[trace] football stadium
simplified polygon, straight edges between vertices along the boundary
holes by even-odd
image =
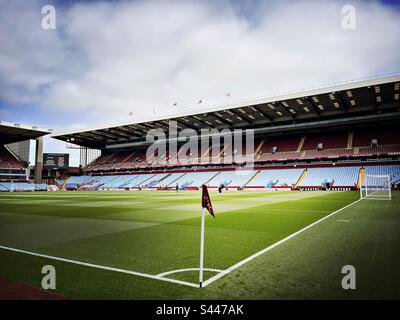
[[[0,0],[0,307],[17,317],[22,313],[69,317],[122,314],[143,319],[233,317],[251,319],[274,317],[274,306],[280,318],[289,312],[320,316],[316,304],[324,304],[329,315],[342,319],[348,305],[370,314],[376,308],[381,318],[400,298],[400,2],[396,0],[245,0],[168,0]]]
[[[55,298],[102,299],[399,299],[400,195],[400,138],[397,131],[400,121],[400,75],[390,75],[212,107],[196,112],[177,113],[172,117],[153,117],[148,120],[106,127],[60,132],[17,124],[1,123],[0,239],[1,277],[5,291],[2,295],[19,295],[41,285],[43,274],[37,271],[50,264],[58,271]],[[58,159],[52,177],[44,178],[45,167],[56,160],[43,153],[43,138],[47,135],[79,150],[82,162],[79,170],[61,170],[65,159]],[[36,140],[35,164],[33,171],[12,145],[27,140]],[[345,289],[346,268],[355,268],[357,290]],[[15,294],[6,281],[16,281],[21,287]]]

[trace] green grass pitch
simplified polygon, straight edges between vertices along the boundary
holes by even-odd
[[[273,299],[298,298],[400,298],[400,195],[394,192],[392,201],[362,200],[326,219],[273,249],[261,255],[201,289],[143,277],[88,267],[0,249],[0,276],[31,284],[40,288],[42,266],[48,264],[55,266],[57,273],[57,291],[72,298],[119,299]],[[32,252],[153,275],[178,269],[197,268],[199,264],[200,220],[200,192],[141,191],[100,192],[14,193],[0,194],[0,245]],[[205,268],[224,270],[263,249],[333,212],[357,200],[360,195],[356,192],[242,192],[231,191],[221,194],[210,192],[217,219],[206,214]],[[357,290],[343,290],[341,286],[341,267],[349,264],[355,266],[357,273]],[[170,278],[193,283],[198,283],[198,271],[171,273]],[[204,273],[206,279],[217,274],[209,271]]]

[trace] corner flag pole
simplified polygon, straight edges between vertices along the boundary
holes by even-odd
[[[204,244],[205,222],[205,210],[207,210],[215,219],[215,216],[210,197],[208,191],[207,186],[203,184],[202,187],[202,199],[201,203],[202,207],[201,228],[200,250],[200,258],[199,279],[199,287],[202,288],[203,278],[204,256]]]
[[[203,206],[202,210],[201,223],[201,229],[200,248],[200,259],[199,278],[199,283],[201,289],[203,281],[203,277],[204,257],[204,239],[205,219],[205,209]]]

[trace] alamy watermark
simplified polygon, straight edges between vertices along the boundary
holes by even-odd
[[[41,21],[41,25],[44,30],[55,30],[56,28],[56,10],[54,6],[52,5],[46,5],[42,7],[41,12],[43,16]]]
[[[54,266],[50,265],[46,265],[42,267],[41,273],[45,275],[42,279],[41,284],[42,288],[46,290],[50,290],[48,289],[55,290],[56,288],[56,271]]]
[[[356,270],[354,266],[350,265],[346,265],[342,267],[341,273],[346,275],[342,278],[341,285],[344,290],[350,290],[348,289],[355,290],[356,288]]]
[[[343,29],[348,30],[352,30],[356,29],[356,8],[352,5],[347,4],[349,5],[344,5],[341,10],[341,12],[343,15],[343,17],[341,21],[341,25]]]

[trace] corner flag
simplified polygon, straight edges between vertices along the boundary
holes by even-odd
[[[202,208],[206,208],[211,215],[215,218],[215,217],[211,201],[208,191],[207,186],[203,184],[202,187]]]
[[[199,286],[201,289],[203,281],[204,261],[204,245],[205,213],[206,208],[208,212],[215,218],[215,217],[210,197],[208,191],[207,186],[203,184],[202,187],[202,201],[201,203],[202,207],[201,226],[200,247],[200,258],[199,279]]]

